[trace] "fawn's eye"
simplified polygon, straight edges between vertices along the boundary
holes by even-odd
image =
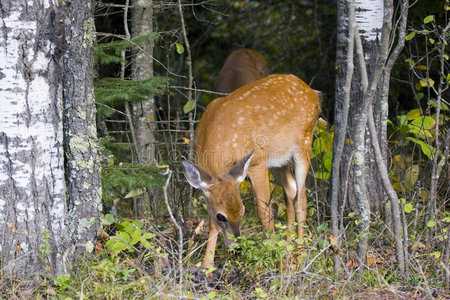
[[[216,216],[217,220],[221,222],[225,222],[223,223],[227,222],[227,218],[222,214],[221,213],[217,213]]]

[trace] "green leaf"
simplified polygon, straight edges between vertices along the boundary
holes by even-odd
[[[436,121],[432,118],[428,116],[422,116],[415,119],[411,122],[411,124],[425,130],[429,130],[433,128],[434,128],[435,122]]]
[[[410,66],[411,67],[415,65],[415,62],[411,59],[405,59],[405,62],[409,64]]]
[[[435,101],[433,100],[429,100],[427,103],[427,105],[431,106],[435,108],[437,108],[437,105]],[[440,109],[445,111],[449,110],[449,108],[445,103],[441,102],[440,105],[441,105]]]
[[[180,54],[184,53],[184,46],[182,44],[176,43],[176,50],[178,54]]]
[[[413,32],[411,32],[406,36],[406,40],[408,41],[412,39],[415,35],[417,33]]]
[[[332,153],[330,152],[326,152],[323,156],[323,164],[326,170],[330,172],[331,172],[332,164]]]
[[[131,246],[132,245],[136,245],[135,244],[140,241],[142,234],[143,233],[139,230],[135,230],[131,232],[132,238],[130,241]]]
[[[115,219],[113,215],[111,214],[106,214],[102,219],[102,224],[105,225],[110,225],[114,223],[115,221]]]
[[[405,182],[406,186],[411,187],[417,182],[419,175],[419,170],[420,170],[418,165],[414,165],[406,169],[404,177],[405,177]]]
[[[429,38],[429,42],[432,44],[436,43],[435,42],[435,40],[431,38]]]
[[[315,177],[318,179],[328,180],[330,176],[330,173],[325,171],[319,171],[315,173]]]
[[[432,159],[435,151],[435,148],[432,146],[422,141],[415,138],[409,137],[406,138],[417,144],[421,146],[421,149],[424,154],[430,159]]]
[[[398,116],[397,117],[397,118],[399,122],[399,126],[401,126],[401,127],[406,125],[408,120],[408,119],[407,115],[400,115]]]
[[[325,139],[321,134],[320,136],[315,139],[314,138],[313,147],[313,152],[316,156],[320,154],[323,150],[325,147]]]
[[[411,203],[407,203],[404,207],[404,211],[407,213],[411,213],[409,212],[413,211],[414,208],[412,204]]]
[[[117,237],[121,240],[128,243],[130,242],[131,238],[129,233],[125,232],[118,231],[116,234]]]
[[[434,227],[436,224],[436,222],[432,220],[431,220],[427,222],[427,227],[430,228]]]
[[[188,113],[195,109],[195,102],[191,100],[187,101],[185,105],[184,104],[183,109],[184,113]]]
[[[434,15],[430,15],[424,18],[424,24],[430,23],[430,22],[434,21]]]
[[[424,93],[418,93],[415,95],[415,99],[419,100],[419,101],[424,97]]]

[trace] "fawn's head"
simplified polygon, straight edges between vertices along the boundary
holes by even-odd
[[[230,234],[237,238],[240,234],[239,225],[244,215],[245,209],[240,196],[238,188],[238,184],[244,180],[254,154],[254,151],[234,164],[227,174],[220,177],[213,177],[208,172],[186,160],[182,161],[185,175],[190,185],[202,191],[207,201],[207,210],[210,218],[219,232],[223,235],[226,246],[231,246],[235,243],[229,240],[228,235]]]

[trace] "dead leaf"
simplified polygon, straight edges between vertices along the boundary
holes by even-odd
[[[102,250],[103,246],[101,241],[97,241],[97,242],[94,249],[96,255],[100,254]]]
[[[370,267],[372,267],[376,265],[377,264],[378,264],[382,265],[386,263],[384,260],[379,259],[369,256],[367,256],[367,265]]]
[[[196,227],[194,231],[195,235],[199,235],[203,230],[204,226],[204,222],[205,224],[204,220],[201,220],[197,227]]]
[[[17,233],[17,230],[14,225],[14,224],[7,222],[6,224],[8,228],[10,228],[14,235],[15,234]]]
[[[346,267],[349,269],[357,269],[359,265],[356,259],[355,258],[351,258],[349,259],[348,259],[346,263]]]
[[[46,290],[46,294],[53,297],[57,296],[57,294],[55,290],[50,288]]]

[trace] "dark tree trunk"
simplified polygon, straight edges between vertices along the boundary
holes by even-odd
[[[98,153],[98,146],[96,122],[96,112],[93,85],[93,48],[96,38],[93,10],[94,4],[92,0],[74,0],[68,4],[66,17],[64,21],[64,42],[65,48],[63,64],[64,84],[64,138],[66,154],[66,163],[68,183],[68,197],[70,233],[72,245],[78,247],[78,252],[83,250],[92,251],[93,247],[92,243],[100,226],[100,215],[102,210],[101,195],[101,174]]]

